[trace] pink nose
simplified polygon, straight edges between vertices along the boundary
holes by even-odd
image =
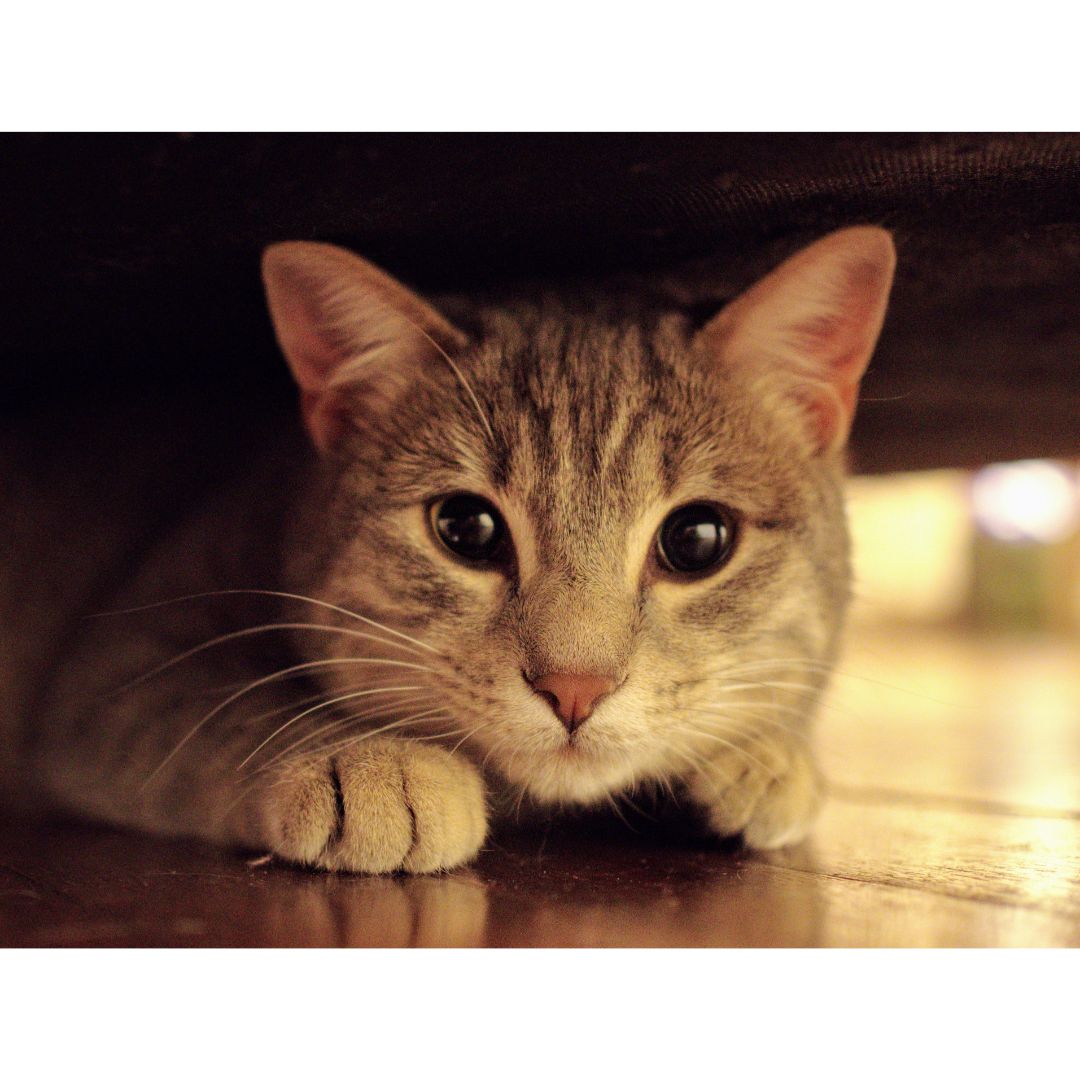
[[[569,732],[573,733],[591,714],[598,700],[613,690],[615,686],[615,679],[608,675],[555,672],[545,674],[532,681],[532,686],[537,693],[546,698]]]

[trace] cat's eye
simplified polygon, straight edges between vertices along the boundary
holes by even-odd
[[[715,504],[695,503],[681,507],[670,514],[663,522],[657,536],[657,551],[660,563],[666,569],[677,574],[698,574],[717,569],[729,558],[734,548],[736,530],[734,517],[729,511]]]
[[[436,536],[449,551],[463,559],[476,562],[491,562],[500,558],[505,550],[506,528],[501,515],[489,501],[478,496],[463,493],[449,496],[433,505],[431,520]]]

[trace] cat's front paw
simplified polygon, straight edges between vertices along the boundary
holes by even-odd
[[[741,835],[747,847],[763,850],[782,847],[799,842],[807,835],[822,805],[824,785],[808,752],[783,742],[749,741],[713,754],[709,762],[686,779],[689,796],[704,810],[710,830],[722,837]]]
[[[289,860],[326,869],[374,873],[405,872],[422,873],[453,868],[475,857],[488,832],[485,794],[479,774],[471,764],[439,747],[390,739],[370,739],[321,761],[286,765],[265,791],[263,805],[269,842],[275,852]]]

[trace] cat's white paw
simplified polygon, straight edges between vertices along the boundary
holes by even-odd
[[[487,815],[483,785],[477,770],[468,762],[439,747],[390,739],[371,739],[324,760],[290,765],[282,769],[264,793],[263,809],[270,845],[277,854],[296,862],[331,870],[377,873],[400,871],[423,873],[453,868],[475,857],[487,833]]]
[[[709,763],[686,780],[689,796],[704,809],[710,829],[721,837],[741,835],[747,847],[762,850],[778,848],[799,842],[805,837],[814,823],[823,801],[823,784],[813,761],[805,750],[783,742],[748,741],[738,747],[715,753]]]

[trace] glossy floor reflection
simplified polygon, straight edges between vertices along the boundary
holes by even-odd
[[[277,865],[257,864],[204,847],[76,826],[32,830],[12,823],[0,828],[0,945],[495,946],[919,946],[1080,945],[1080,645],[1061,641],[1006,641],[920,634],[905,638],[875,637],[853,642],[818,731],[822,759],[836,789],[811,842],[763,857],[719,848],[668,825],[635,818],[633,832],[606,818],[581,818],[544,831],[518,831],[495,837],[475,867],[443,877],[370,879],[310,874]]]

